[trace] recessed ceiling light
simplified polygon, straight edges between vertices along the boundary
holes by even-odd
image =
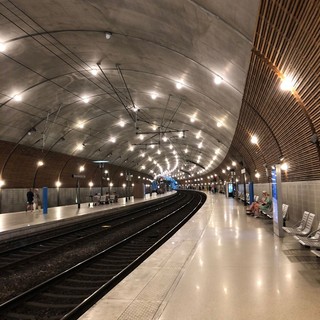
[[[16,94],[13,96],[13,100],[18,102],[22,101],[22,96],[20,94]]]
[[[83,129],[84,127],[84,122],[80,122],[76,125],[80,128]]]
[[[214,83],[217,85],[221,84],[223,80],[220,76],[216,75],[214,79]]]
[[[90,71],[92,75],[96,76],[98,74],[98,70],[96,69],[91,69]]]
[[[0,43],[0,52],[4,52],[6,49],[6,44],[1,42]]]
[[[253,135],[251,138],[251,143],[256,144],[258,143],[258,139],[256,135]]]
[[[281,90],[286,91],[292,91],[294,88],[293,80],[289,77],[284,77],[286,78],[282,79],[281,84],[280,86]]]
[[[176,87],[179,91],[183,86],[184,85],[180,82],[176,82]]]
[[[89,102],[89,98],[87,96],[83,96],[82,99],[85,103],[88,103]]]

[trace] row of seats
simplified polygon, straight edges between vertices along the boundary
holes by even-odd
[[[311,252],[315,254],[316,256],[320,257],[320,251],[317,250],[320,249],[320,222],[316,230],[312,231],[312,226],[316,215],[307,211],[304,211],[302,218],[297,224],[291,227],[283,227],[283,230],[290,234],[292,234],[296,240],[298,240],[301,245],[312,248]]]
[[[116,194],[107,195],[103,195],[97,194],[92,197],[92,201],[91,202],[93,206],[95,206],[105,204],[113,203],[118,201],[118,198]],[[90,207],[90,202],[89,205]]]
[[[243,193],[238,193],[238,199],[242,201],[243,202],[245,202],[245,198]],[[246,193],[246,204],[248,204],[249,206],[250,202],[250,197],[249,193]],[[258,197],[259,199],[259,196]]]
[[[288,217],[288,211],[289,205],[285,204],[282,204],[282,216],[284,221],[286,221]],[[273,219],[273,211],[272,206],[269,210],[265,211],[261,211],[261,213],[267,216],[268,218]]]

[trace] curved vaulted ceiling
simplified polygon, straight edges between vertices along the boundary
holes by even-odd
[[[167,0],[157,1],[139,0],[135,1],[67,0],[1,0],[0,5],[0,61],[1,65],[0,82],[0,140],[95,160],[107,160],[111,163],[148,173],[156,172],[184,164],[184,171],[204,174],[216,168],[226,156],[233,139],[239,116],[253,44],[260,1],[252,0],[235,1],[231,0],[204,1]],[[222,79],[220,85],[214,82]]]
[[[310,180],[320,179],[320,78],[320,0],[243,0],[239,2],[231,0],[122,1],[0,0],[0,178],[8,178],[16,166],[25,147],[30,147],[30,153],[36,155],[35,148],[50,161],[50,166],[41,171],[41,180],[47,175],[54,177],[76,159],[105,160],[114,165],[150,174],[180,167],[181,183],[211,182],[214,172],[222,181],[235,177],[227,169],[232,167],[240,180],[240,169],[244,167],[251,181],[267,182],[270,177],[270,166],[284,159],[290,168],[282,174],[285,181]],[[12,178],[10,186],[30,184],[29,180],[17,175],[21,183]],[[291,82],[289,90],[284,91],[280,88],[289,78]],[[257,135],[258,143],[251,144],[252,135]],[[31,169],[35,180],[37,173],[34,165]],[[29,157],[28,167],[36,159]],[[54,161],[61,154],[60,161]]]

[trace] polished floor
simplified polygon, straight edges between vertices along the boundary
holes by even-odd
[[[170,320],[249,320],[253,319],[266,320],[291,319],[289,320],[320,319],[320,259],[316,257],[307,249],[302,247],[289,234],[281,239],[273,234],[271,220],[255,219],[246,215],[243,204],[233,199],[228,199],[221,195],[209,194],[207,201],[200,211],[169,240],[84,315],[79,319],[84,320],[145,320],[149,319]]]

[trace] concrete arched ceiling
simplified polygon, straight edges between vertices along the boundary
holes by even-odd
[[[250,59],[259,6],[259,0],[244,0],[240,3],[232,0],[200,1],[170,0],[158,1],[139,0],[135,1],[67,0],[12,0],[0,2],[0,61],[1,65],[0,82],[0,140],[11,142],[95,160],[107,160],[114,164],[149,173],[167,169],[167,157],[170,170],[179,162],[179,166],[186,164],[184,171],[207,173],[217,167],[225,157],[233,139],[239,115]],[[218,86],[214,81],[218,76],[223,80]],[[106,32],[112,33],[111,39],[106,39]],[[164,134],[168,140],[163,140]]]

